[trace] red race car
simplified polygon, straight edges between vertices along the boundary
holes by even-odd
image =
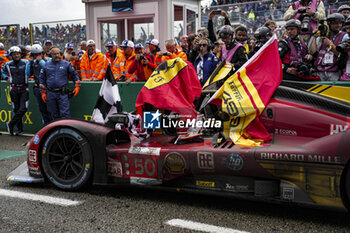
[[[311,87],[308,91],[281,85],[275,93],[260,118],[272,138],[271,143],[256,147],[234,145],[230,140],[218,143],[213,134],[199,137],[194,140],[175,141],[173,136],[153,132],[151,137],[141,140],[125,130],[121,130],[87,121],[69,119],[56,121],[41,129],[27,144],[28,161],[7,176],[8,182],[42,182],[46,181],[63,190],[76,190],[90,184],[122,184],[156,186],[179,191],[191,191],[265,200],[271,200],[350,208],[350,138],[349,125],[350,105],[347,101],[312,92]],[[114,123],[123,123],[126,119],[126,115],[118,114],[109,119]]]

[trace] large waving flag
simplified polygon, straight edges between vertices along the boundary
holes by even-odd
[[[229,120],[224,122],[224,136],[231,139],[235,144],[241,145],[258,146],[261,142],[271,140],[270,136],[265,128],[259,120],[259,116],[264,110],[270,99],[282,80],[282,64],[279,56],[277,39],[275,35],[250,59],[235,74],[228,78],[220,89],[216,91],[212,97],[208,102],[217,99],[221,99],[222,110],[230,116]]]
[[[146,103],[150,104],[157,108],[169,110],[173,111],[182,115],[186,115],[195,118],[197,115],[193,102],[195,98],[200,96],[201,92],[201,86],[196,72],[192,64],[179,58],[176,58],[163,63],[157,67],[141,90],[136,101],[136,108],[138,109]]]
[[[113,76],[110,66],[108,66],[105,76],[100,89],[99,96],[92,114],[92,121],[93,121],[104,124],[108,121],[108,116],[109,116],[115,113],[122,112],[122,107],[119,92],[118,86]]]

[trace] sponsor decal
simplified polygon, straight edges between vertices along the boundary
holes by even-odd
[[[227,183],[225,185],[225,190],[229,191],[240,192],[248,192],[249,190],[249,186],[247,185],[234,185]]]
[[[40,140],[39,136],[37,134],[34,138],[33,142],[35,143],[33,144],[38,144]]]
[[[282,190],[282,199],[289,200],[294,200],[294,189],[292,188],[288,188],[284,187]]]
[[[137,154],[150,155],[154,155],[159,156],[160,154],[160,152],[161,148],[157,147],[130,147],[129,149],[129,153],[132,154]]]
[[[122,176],[123,171],[121,162],[119,161],[114,160],[109,158],[108,161],[108,175],[121,178]]]
[[[212,152],[198,152],[197,155],[197,162],[198,168],[203,169],[214,169],[214,156]]]
[[[310,155],[287,153],[275,153],[271,152],[273,153],[260,153],[260,158],[259,156],[257,157],[263,160],[269,160],[290,161],[305,161],[309,162],[326,163],[334,163],[338,164],[341,163],[341,157],[339,156],[332,156],[318,155],[308,154]]]
[[[28,160],[33,163],[36,163],[37,161],[37,151],[35,150],[29,150],[28,153]]]
[[[241,156],[237,154],[231,154],[227,157],[226,162],[227,165],[230,169],[235,170],[241,170],[243,166],[243,160]]]
[[[162,183],[162,181],[157,179],[151,178],[132,177],[130,177],[130,184],[143,185],[158,185]]]
[[[349,126],[347,125],[339,125],[331,124],[330,127],[330,135],[336,134],[342,132],[349,130]]]
[[[207,181],[200,181],[196,180],[196,186],[210,188],[214,188],[215,186],[215,182]]]
[[[180,154],[176,152],[172,152],[168,154],[167,154],[165,158],[165,166],[171,175],[172,174],[183,174],[186,167],[186,165],[184,157]]]
[[[296,136],[298,135],[296,130],[286,129],[275,129],[275,134],[281,135]]]

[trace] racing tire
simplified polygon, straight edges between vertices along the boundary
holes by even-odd
[[[350,163],[348,163],[344,170],[343,175],[342,173],[341,184],[341,195],[344,206],[347,208],[348,212],[350,212]]]
[[[41,157],[43,172],[46,177],[52,184],[58,188],[69,191],[77,190],[82,188],[86,185],[90,184],[93,168],[93,158],[90,146],[87,140],[76,130],[68,128],[59,128],[52,132],[45,141],[42,151],[42,155]]]

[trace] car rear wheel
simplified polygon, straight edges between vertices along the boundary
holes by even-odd
[[[93,160],[90,146],[85,138],[76,130],[68,128],[60,128],[51,133],[45,142],[42,152],[42,165],[44,174],[51,183],[60,189],[69,190],[76,190],[81,188],[88,184],[90,180],[93,168]]]
[[[350,210],[350,163],[348,163],[343,172],[341,180],[341,194],[344,206],[346,207],[349,212]]]

